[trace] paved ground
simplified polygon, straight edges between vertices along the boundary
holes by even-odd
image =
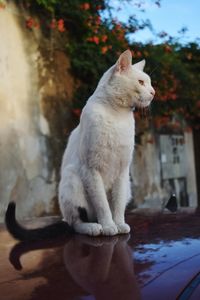
[[[77,299],[86,300],[93,299],[102,300],[110,299],[131,300],[135,299],[172,300],[182,293],[187,291],[188,285],[200,271],[200,216],[196,214],[170,214],[164,215],[159,213],[148,216],[137,214],[129,214],[126,219],[131,226],[132,230],[130,235],[118,236],[110,238],[91,238],[79,235],[59,238],[51,241],[44,241],[29,243],[19,243],[10,237],[2,224],[0,228],[0,300],[26,300],[31,299],[38,300],[53,299],[62,300]],[[192,291],[190,299],[200,299],[200,288],[196,286]],[[49,218],[42,218],[33,223],[37,226],[49,222]]]

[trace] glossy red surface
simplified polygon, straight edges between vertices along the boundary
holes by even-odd
[[[3,226],[0,227],[0,300],[25,300],[32,299],[36,300],[66,299],[92,300],[121,299],[125,300],[134,299],[142,299],[165,300],[182,299],[184,291],[187,296],[190,287],[189,299],[195,300],[200,299],[200,285],[193,288],[191,282],[200,271],[200,218],[199,214],[189,215],[166,215],[144,216],[131,214],[127,216],[127,220],[133,230],[130,235],[107,238],[103,237],[93,238],[78,235],[54,240],[28,243],[20,243],[11,238]],[[42,221],[38,219],[35,225],[39,226]],[[47,219],[43,217],[42,222],[46,223]]]

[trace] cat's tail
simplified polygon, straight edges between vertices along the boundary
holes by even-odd
[[[9,202],[7,210],[5,216],[5,223],[9,232],[14,238],[19,240],[22,241],[30,241],[48,239],[54,238],[63,235],[68,235],[74,233],[74,231],[72,227],[67,223],[63,221],[59,221],[53,224],[49,225],[45,227],[34,229],[28,229],[20,225],[17,221],[15,215],[16,206],[15,202]]]

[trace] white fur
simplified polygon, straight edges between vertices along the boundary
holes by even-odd
[[[135,122],[133,117],[132,108],[136,106],[148,106],[152,99],[155,92],[152,87],[149,76],[142,71],[145,63],[144,61],[138,63],[132,66],[131,61],[131,53],[127,49],[119,58],[116,64],[107,71],[101,79],[94,93],[87,102],[82,112],[79,125],[71,134],[64,154],[61,171],[61,180],[59,186],[59,201],[60,207],[64,220],[74,227],[76,232],[95,236],[100,234],[107,235],[114,235],[120,233],[127,233],[131,230],[125,222],[124,217],[125,208],[131,196],[129,176],[129,168],[132,158],[134,147]],[[79,218],[78,206],[86,209],[90,223],[83,223]]]

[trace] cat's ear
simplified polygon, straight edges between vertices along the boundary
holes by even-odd
[[[117,73],[121,73],[119,74],[126,73],[127,73],[130,68],[132,65],[132,55],[130,50],[127,50],[123,52],[120,56],[116,64],[115,71]]]
[[[144,58],[143,60],[133,65],[134,68],[138,70],[143,71],[143,70],[145,66],[145,64],[146,62]]]

